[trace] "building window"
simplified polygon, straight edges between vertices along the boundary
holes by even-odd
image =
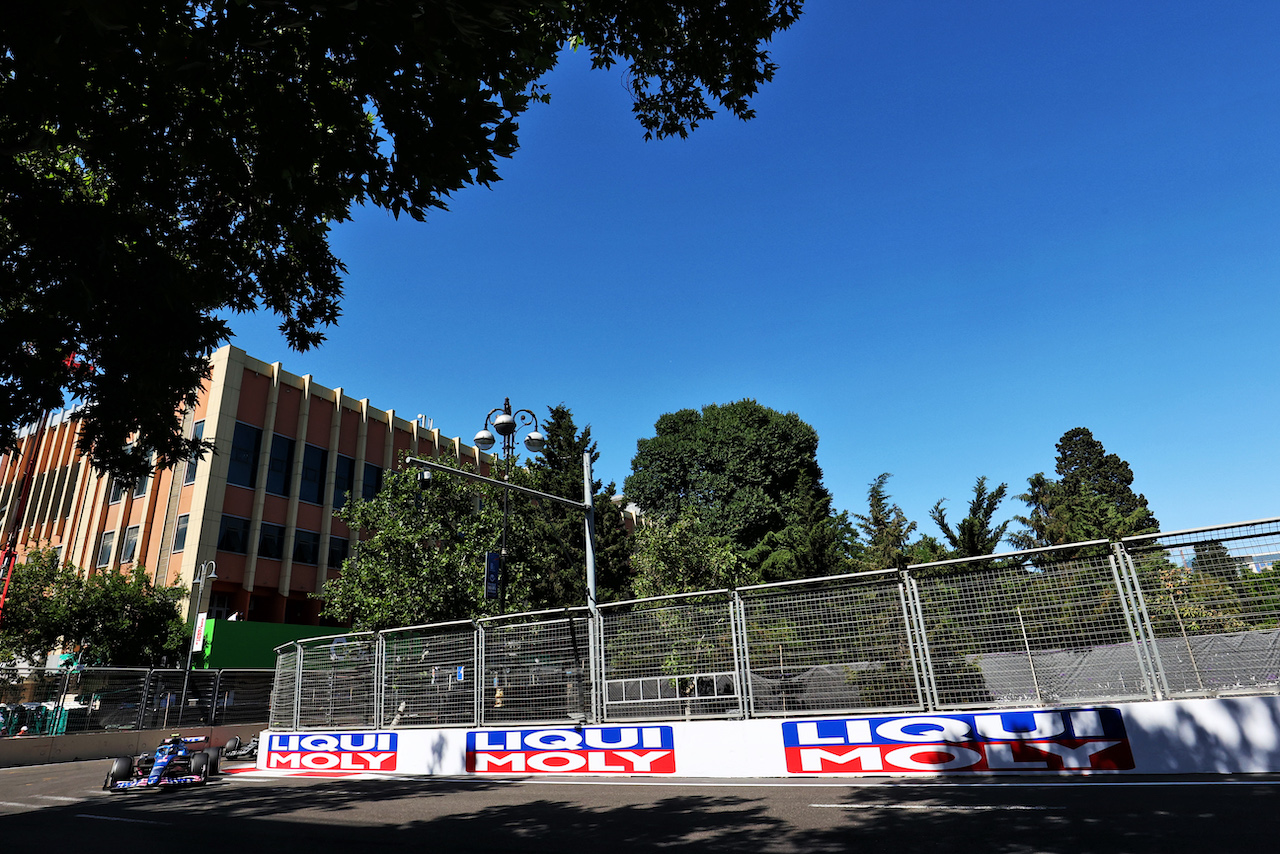
[[[295,534],[293,553],[293,561],[302,564],[314,565],[318,564],[319,548],[319,533],[299,530]]]
[[[189,514],[181,514],[176,521],[174,539],[172,548],[172,552],[182,552],[185,547],[185,543],[189,522]]]
[[[353,486],[355,473],[355,462],[353,458],[338,454],[335,472],[335,478],[333,504],[335,510],[343,508]]]
[[[323,504],[326,474],[328,462],[328,451],[312,445],[304,445],[303,464],[299,499],[314,504]]]
[[[140,530],[140,526],[136,525],[127,528],[123,539],[120,560],[121,564],[133,562],[135,560]]]
[[[114,543],[114,532],[104,532],[101,537],[96,567],[105,567],[110,565],[111,561]]]
[[[195,481],[200,460],[200,453],[193,453],[186,463],[183,482],[184,485],[192,485]],[[193,426],[192,438],[197,441],[203,439],[204,421],[198,421]]]
[[[146,494],[149,477],[143,477],[134,485],[133,496],[135,498],[141,498]]]
[[[250,523],[248,519],[223,515],[221,519],[217,548],[222,551],[243,554],[247,553],[247,549]]]
[[[290,495],[290,486],[295,440],[281,435],[274,435],[272,440],[266,486],[266,492],[287,497]]]
[[[228,468],[228,483],[252,489],[256,487],[257,462],[260,454],[262,430],[250,425],[236,422]]]
[[[327,566],[332,569],[340,568],[347,557],[349,549],[349,541],[345,538],[330,536],[328,542],[328,549]]]
[[[278,525],[263,523],[261,527],[258,551],[259,557],[278,560],[282,559],[285,534],[285,529]]]
[[[372,500],[381,489],[382,481],[382,469],[379,467],[370,463],[366,463],[364,469],[364,478],[362,488],[362,496],[364,500]]]
[[[113,478],[110,492],[109,501],[110,504],[115,504],[121,501],[129,485],[118,478]]]
[[[212,619],[227,619],[231,614],[232,598],[232,594],[225,592],[212,592],[209,598],[208,616]]]

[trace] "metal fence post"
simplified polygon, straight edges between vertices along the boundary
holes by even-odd
[[[588,723],[597,724],[601,722],[600,712],[601,704],[600,696],[604,686],[602,675],[599,671],[602,663],[598,651],[599,636],[602,634],[601,615],[593,601],[588,613],[588,661],[589,677],[588,682],[589,700]]]
[[[373,674],[374,686],[373,694],[374,708],[373,721],[374,729],[379,730],[383,729],[386,687],[385,681],[386,669],[385,664],[386,646],[384,634],[380,631],[375,635],[374,646],[374,670]]]
[[[924,680],[926,706],[928,710],[937,710],[941,704],[931,657],[926,624],[917,582],[904,570],[902,576],[905,582],[908,606],[909,626],[913,624],[918,640],[920,651],[920,662]]]
[[[1147,641],[1149,634],[1137,604],[1135,595],[1120,544],[1113,544],[1113,553],[1108,556],[1118,594],[1122,613],[1131,638],[1146,692],[1149,698],[1158,698],[1160,694],[1153,664],[1151,660]]]
[[[293,716],[292,726],[295,731],[300,729],[302,693],[302,684],[304,651],[300,642],[295,641],[295,646],[297,650],[295,665]]]
[[[209,717],[209,724],[212,728],[217,722],[218,697],[221,685],[222,669],[215,669],[212,690]]]
[[[1113,544],[1113,555],[1117,558],[1131,593],[1134,622],[1145,653],[1143,662],[1150,671],[1152,695],[1152,699],[1161,700],[1168,696],[1168,687],[1153,626],[1147,609],[1139,575],[1135,563],[1123,543]]]
[[[483,665],[485,657],[485,633],[483,625],[477,622],[475,626],[475,657],[473,667],[474,722],[477,727],[484,727],[484,672]]]
[[[152,669],[148,669],[143,679],[143,683],[140,700],[138,706],[138,714],[135,729],[140,730],[144,728],[145,719],[147,704],[150,698],[150,689],[153,671]]]
[[[735,679],[737,683],[737,713],[744,721],[755,712],[754,705],[751,701],[751,675],[750,640],[746,631],[746,608],[741,596],[737,590],[732,591],[728,605],[732,627],[733,649],[733,666],[737,672]]]
[[[908,654],[916,687],[917,703],[923,708],[929,708],[928,692],[925,684],[922,642],[923,634],[922,627],[917,627],[909,602],[908,587],[910,579],[904,570],[899,576],[898,587],[899,601],[903,617]]]

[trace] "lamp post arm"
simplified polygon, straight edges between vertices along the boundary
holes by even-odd
[[[456,475],[472,481],[480,482],[539,498],[552,501],[581,510],[588,510],[592,507],[590,500],[584,502],[573,500],[470,472],[464,471],[442,464],[420,458],[412,457],[405,460],[406,464],[418,465],[429,470]]]

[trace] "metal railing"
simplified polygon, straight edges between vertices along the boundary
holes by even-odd
[[[1188,531],[1090,542],[849,575],[502,617],[293,642],[278,648],[270,726],[281,730],[534,725],[995,708],[1280,693],[1280,522],[1280,518]]]
[[[73,733],[225,725],[267,721],[273,678],[272,670],[257,669],[190,670],[184,691],[184,671],[107,668],[0,668],[0,737],[69,734]]]

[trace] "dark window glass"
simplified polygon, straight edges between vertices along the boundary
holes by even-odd
[[[256,427],[237,422],[235,428],[228,470],[228,483],[252,489],[256,487],[257,464],[261,448],[262,431]]]
[[[312,445],[304,445],[303,466],[299,496],[300,500],[315,504],[323,503],[326,475],[328,463],[328,451]]]
[[[279,560],[283,555],[285,529],[281,526],[264,523],[261,526],[258,553],[260,557]]]
[[[342,455],[338,455],[335,473],[335,479],[333,505],[335,510],[344,506],[354,483],[355,471],[355,462],[353,458]]]
[[[194,454],[187,460],[184,476],[183,484],[187,485],[194,484],[200,460],[199,454]],[[192,438],[198,440],[203,439],[204,421],[198,421],[193,426]]]
[[[189,514],[183,514],[178,517],[176,521],[175,531],[172,552],[180,552],[184,550],[189,522]]]
[[[117,478],[113,478],[109,499],[109,504],[114,504],[121,501],[125,492],[129,488],[129,484],[123,482]]]
[[[298,530],[295,534],[293,553],[293,562],[313,565],[318,564],[320,534],[314,532]]]
[[[287,437],[275,435],[272,440],[267,478],[265,489],[270,493],[288,497],[290,493],[290,487],[295,441]]]
[[[232,598],[232,594],[224,592],[214,592],[210,594],[208,612],[208,616],[212,619],[227,619],[231,614]]]
[[[104,532],[101,537],[99,553],[97,559],[97,566],[102,567],[110,565],[111,561],[114,542],[114,532]]]
[[[136,551],[140,530],[140,526],[131,526],[126,529],[122,544],[120,560],[122,564],[133,562],[136,556]]]
[[[149,478],[144,477],[138,481],[134,488],[133,494],[134,498],[140,498],[145,495]]]
[[[366,463],[364,467],[364,477],[362,489],[362,497],[366,500],[371,500],[380,491],[382,482],[382,469],[379,467],[370,463]]]
[[[349,539],[331,536],[328,542],[328,549],[327,566],[332,569],[337,569],[341,567],[348,554],[349,546]]]
[[[224,551],[242,554],[247,553],[247,549],[250,523],[248,519],[228,516],[223,515],[221,519],[217,548]]]

